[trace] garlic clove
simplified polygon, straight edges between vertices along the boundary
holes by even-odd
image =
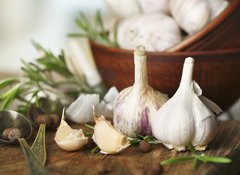
[[[209,99],[203,96],[201,96],[199,97],[202,102],[213,112],[217,115],[223,112],[221,108],[215,103]]]
[[[82,94],[67,108],[66,112],[68,116],[69,117],[67,118],[76,123],[81,123],[81,124],[89,122],[93,122],[92,109],[93,104],[94,106],[98,104],[100,100],[99,94]]]
[[[92,107],[93,105],[96,109],[96,113],[99,115],[103,115],[107,117],[108,119],[112,119],[113,117],[113,102],[119,93],[116,87],[111,87],[105,95],[102,101],[100,103],[100,98],[99,94],[82,94],[67,108],[66,112],[68,116],[69,117],[67,118],[76,123],[80,123],[81,124],[85,123],[92,122],[94,121],[92,113]]]
[[[106,154],[115,154],[127,148],[130,144],[127,137],[115,129],[109,121],[107,121],[103,115],[98,117],[94,113],[95,117],[94,115],[95,122],[93,139],[97,145],[98,145],[101,150],[101,153]]]
[[[59,127],[58,128],[54,139],[58,146],[62,149],[68,151],[73,151],[77,150],[81,148],[88,143],[88,138],[84,136],[84,134],[82,130],[81,129],[77,130],[78,129],[72,129],[67,123],[64,119],[64,109],[63,112],[61,122]]]

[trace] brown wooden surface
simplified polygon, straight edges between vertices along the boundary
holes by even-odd
[[[81,150],[74,152],[66,152],[60,149],[53,140],[55,132],[47,132],[46,140],[48,157],[47,160],[47,166],[51,173],[52,174],[61,174],[70,175],[74,174],[87,175],[93,175],[97,174],[96,165],[100,162],[105,162],[111,171],[109,174],[114,175],[135,175],[138,169],[144,169],[146,172],[152,163],[157,163],[168,158],[178,155],[187,155],[188,152],[178,154],[175,151],[166,149],[163,145],[156,145],[152,151],[148,153],[140,153],[137,146],[132,146],[123,152],[117,155],[104,155],[99,153],[93,154],[87,150]],[[201,165],[197,171],[192,171],[192,164],[189,162],[165,167],[164,170],[166,175],[186,175],[190,174],[199,175],[219,175],[226,174],[230,175],[239,173],[240,167],[240,153],[238,149],[240,138],[240,122],[234,121],[230,121],[226,122],[219,123],[219,130],[218,134],[205,153],[208,155],[221,156],[227,156],[233,158],[233,163],[227,165],[205,164]],[[19,146],[0,145],[0,174],[6,175],[27,174],[25,161],[21,150]]]

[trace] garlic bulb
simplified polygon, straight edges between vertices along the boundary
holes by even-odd
[[[99,94],[82,94],[67,108],[66,112],[68,116],[69,117],[67,118],[76,123],[84,124],[83,123],[93,122],[92,107],[93,105],[96,109],[96,113],[99,115],[105,115],[108,119],[112,119],[113,115],[113,110],[112,108],[114,99],[115,99],[119,92],[118,91],[115,87],[111,87],[105,95],[102,101],[100,101],[100,97]]]
[[[177,44],[182,41],[180,30],[175,21],[170,17],[166,15],[158,13],[160,14],[149,14],[137,16],[127,19],[126,19],[119,23],[118,28],[117,37],[118,43],[121,48],[128,49],[134,49],[137,45],[141,44],[145,46],[147,51],[164,51]]]
[[[54,139],[58,146],[64,150],[69,151],[73,151],[77,150],[81,148],[88,143],[88,138],[84,136],[84,134],[82,130],[81,129],[77,130],[78,129],[73,129],[68,125],[64,119],[64,109],[63,112],[61,122],[59,127],[58,128]]]
[[[161,93],[152,89],[148,84],[147,69],[147,59],[144,46],[141,45],[136,47],[134,54],[135,74],[135,81],[134,85],[123,90],[119,94],[116,98],[113,105],[113,118],[114,126],[123,133],[129,136],[135,136],[137,132],[144,135],[152,133],[151,129],[150,122],[157,111],[168,99],[167,95]]]
[[[138,0],[140,8],[141,9],[143,13],[155,13],[159,12],[167,14],[170,14],[169,7],[169,0]]]
[[[113,127],[109,121],[107,121],[103,115],[99,117],[94,114],[95,123],[96,123],[94,127],[94,132],[93,139],[94,141],[98,146],[101,150],[101,153],[106,154],[115,154],[127,148],[130,144],[127,137],[118,131]]]
[[[104,1],[108,6],[114,15],[118,17],[119,18],[127,18],[141,13],[140,9],[138,5],[138,0],[123,0],[119,1],[113,0],[104,0]]]
[[[205,97],[201,96],[202,95],[202,91],[196,82],[192,80],[193,71],[194,63],[194,59],[189,57],[185,59],[181,81],[180,85],[174,96],[167,101],[159,110],[157,114],[152,122],[153,135],[166,146],[170,149],[174,148],[179,151],[184,150],[187,145],[191,143],[195,146],[197,150],[204,150],[214,137],[216,133],[217,129],[217,123],[215,119],[215,113],[217,114],[221,112],[221,110],[216,104]]]
[[[210,21],[211,17],[211,10],[207,0],[170,0],[170,4],[169,6],[171,13],[175,20],[181,28],[189,34],[193,34],[200,30],[201,29]]]
[[[228,5],[229,4],[227,0],[207,0],[209,4],[211,11],[211,19],[213,19],[219,15]]]

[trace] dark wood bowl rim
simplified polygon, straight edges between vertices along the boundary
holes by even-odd
[[[187,55],[196,56],[213,55],[225,55],[235,53],[240,53],[240,48],[235,48],[233,49],[226,49],[218,50],[200,51],[195,51],[173,52],[147,52],[148,55],[153,56],[189,56]],[[117,53],[122,54],[132,54],[133,52],[133,50],[128,50],[119,48],[111,47],[106,46],[102,44],[99,44],[91,40],[90,41],[90,45],[93,47],[99,48],[108,52],[111,52],[117,54]],[[240,57],[239,58],[240,60]]]

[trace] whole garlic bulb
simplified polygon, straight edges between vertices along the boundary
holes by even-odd
[[[157,114],[152,122],[153,135],[161,142],[170,149],[174,148],[179,151],[184,150],[187,145],[191,143],[195,146],[197,150],[204,150],[214,137],[217,131],[217,123],[215,119],[216,114],[220,113],[221,110],[216,104],[205,97],[201,96],[202,91],[196,82],[192,80],[194,61],[194,59],[189,57],[185,59],[181,81],[180,85],[174,96],[167,101],[159,110]]]
[[[123,0],[119,1],[113,0],[104,0],[104,1],[110,9],[115,16],[119,18],[128,18],[137,15],[147,13],[157,13],[161,12],[162,13],[168,14],[170,13],[169,8],[169,0]]]
[[[200,30],[201,29],[210,21],[211,17],[211,10],[207,0],[170,0],[170,4],[169,7],[172,15],[180,27],[189,34],[193,34]]]
[[[137,132],[144,135],[152,133],[150,123],[150,121],[160,107],[166,102],[168,98],[166,95],[154,90],[148,85],[147,68],[147,59],[144,46],[141,45],[136,47],[134,54],[135,74],[135,81],[134,85],[123,90],[119,94],[116,98],[113,105],[113,118],[114,126],[124,134],[131,136],[135,136]]]
[[[211,12],[211,19],[213,19],[218,16],[222,11],[223,13],[223,11],[228,5],[229,4],[227,0],[207,0],[210,6]]]
[[[181,37],[181,33],[179,28],[175,21],[170,17],[164,14],[149,14],[136,16],[122,21],[118,24],[117,40],[120,47],[126,49],[133,49],[140,44],[145,46],[147,51],[164,51],[168,49],[181,42],[182,38]]]

